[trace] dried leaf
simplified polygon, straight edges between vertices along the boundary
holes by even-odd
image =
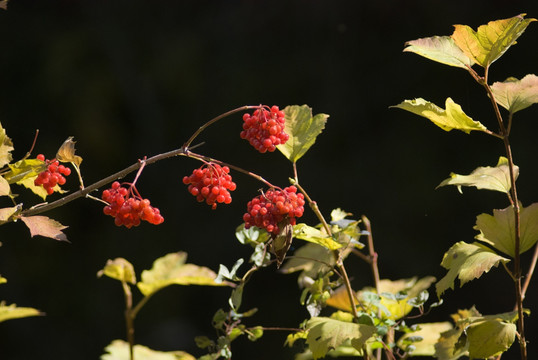
[[[55,220],[52,219],[45,216],[38,216],[21,217],[21,219],[26,225],[29,229],[32,237],[38,235],[51,238],[60,241],[68,241],[67,237],[61,230],[68,228]]]
[[[75,141],[73,141],[73,137],[69,137],[62,145],[58,151],[56,155],[57,160],[64,162],[69,162],[75,164],[79,168],[82,161],[81,157],[75,154]]]

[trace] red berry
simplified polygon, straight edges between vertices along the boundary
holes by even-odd
[[[214,163],[208,163],[197,169],[193,170],[192,175],[183,177],[183,183],[188,185],[188,190],[192,195],[196,197],[198,202],[204,202],[204,201],[214,209],[217,207],[217,203],[231,203],[232,199],[229,191],[233,191],[236,189],[236,185],[229,174],[230,169],[226,166],[222,167],[218,164]]]
[[[58,184],[61,185],[65,184],[66,180],[64,176],[68,176],[71,172],[70,168],[60,165],[58,160],[46,160],[43,154],[39,154],[36,158],[37,160],[44,161],[47,165],[46,170],[42,171],[34,180],[34,185],[38,186],[42,186],[46,191],[48,195],[50,195],[55,192],[53,188]]]
[[[247,204],[247,212],[242,216],[245,223],[245,228],[249,228],[253,226],[266,229],[270,233],[274,235],[278,234],[280,230],[278,224],[287,218],[289,223],[293,225],[296,223],[296,218],[303,215],[305,202],[303,193],[296,194],[297,189],[294,185],[281,190],[271,189],[263,194],[256,197]]]
[[[261,153],[265,153],[267,151],[272,152],[276,150],[276,146],[287,142],[289,136],[285,131],[285,116],[284,112],[279,110],[278,106],[274,105],[269,111],[265,108],[261,106],[255,110],[252,116],[248,113],[243,115],[243,130],[240,134],[241,138],[248,140],[251,145]]]

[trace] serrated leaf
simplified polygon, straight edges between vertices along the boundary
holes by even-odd
[[[515,215],[512,205],[504,209],[493,211],[493,216],[486,214],[480,214],[477,218],[475,229],[480,231],[480,234],[475,237],[476,239],[487,243],[506,254],[510,255],[511,257],[515,257]],[[520,206],[520,254],[530,249],[538,240],[538,203],[534,203],[527,207]]]
[[[341,248],[343,245],[337,242],[318,229],[307,225],[303,223],[293,226],[293,237],[303,240],[320,245],[330,250],[335,250]]]
[[[113,260],[108,260],[104,268],[98,272],[98,278],[104,275],[117,280],[122,281],[133,284],[136,284],[136,277],[133,265],[130,262],[123,258],[117,258]]]
[[[475,62],[470,58],[455,44],[453,39],[449,36],[432,36],[434,37],[422,38],[406,42],[406,48],[402,51],[407,52],[412,52],[434,61],[451,66],[467,69],[472,66]]]
[[[483,359],[498,355],[506,350],[511,346],[515,339],[517,329],[515,324],[497,320],[488,320],[472,325],[467,329],[467,339],[469,343],[468,351],[471,358],[478,358]]]
[[[449,288],[454,289],[454,282],[457,277],[460,282],[461,287],[467,282],[480,277],[483,273],[488,272],[494,266],[498,266],[500,262],[508,263],[510,260],[494,253],[491,249],[476,243],[470,244],[463,242],[458,242],[451,247],[445,254],[441,264],[448,272],[436,285],[437,296],[440,298],[444,291]]]
[[[197,360],[194,356],[182,351],[171,351],[167,352],[157,351],[141,345],[134,345],[134,358],[137,360]],[[106,354],[101,356],[101,360],[130,360],[130,354],[129,345],[127,342],[120,340],[115,340],[105,348]]]
[[[316,138],[322,131],[329,116],[325,114],[318,114],[312,117],[312,109],[306,105],[299,106],[297,105],[288,106],[283,110],[285,114],[285,131],[289,136],[288,141],[284,144],[276,146],[290,161],[294,163],[298,161],[315,142]]]
[[[54,239],[60,241],[68,241],[67,236],[61,231],[69,227],[63,225],[57,221],[52,219],[45,216],[36,215],[27,217],[22,215],[21,219],[29,229],[32,237],[38,235]]]
[[[469,133],[474,130],[477,131],[486,131],[487,129],[484,125],[477,121],[475,121],[464,113],[460,105],[456,104],[451,98],[447,98],[445,103],[446,109],[443,109],[432,103],[421,98],[419,98],[412,100],[406,100],[399,104],[391,107],[399,108],[413,113],[428,119],[447,132],[454,129]]]
[[[13,144],[11,140],[7,135],[5,130],[0,123],[0,168],[1,168],[8,164],[12,161],[12,157],[11,152],[14,149]]]
[[[507,158],[503,157],[500,157],[496,167],[482,167],[476,168],[470,175],[461,175],[453,173],[450,174],[450,178],[446,179],[437,186],[437,188],[448,185],[452,185],[457,186],[461,193],[461,186],[473,186],[479,189],[484,189],[509,193],[511,188],[510,171]],[[515,177],[517,179],[519,172],[519,168],[514,165]]]
[[[0,225],[5,223],[9,221],[11,217],[21,210],[21,206],[17,204],[17,206],[5,208],[0,208]]]
[[[0,176],[0,196],[9,196],[11,193],[10,186],[7,180],[5,180],[3,176]]]
[[[530,73],[520,80],[513,78],[509,78],[503,82],[496,82],[491,85],[491,89],[493,93],[496,102],[513,114],[518,111],[522,110],[538,102],[538,76]]]
[[[22,318],[34,316],[38,316],[43,315],[39,310],[33,308],[25,307],[18,307],[14,304],[6,305],[2,302],[0,304],[0,322],[6,321],[6,320]]]
[[[495,61],[505,53],[511,45],[515,44],[517,39],[525,30],[528,25],[537,19],[524,19],[525,14],[521,14],[511,18],[492,21],[485,25],[479,26],[476,32],[470,27],[466,25],[455,25],[455,29],[452,37],[456,45],[470,58],[483,67],[487,67]]]
[[[177,253],[171,253],[155,260],[151,270],[144,270],[141,275],[141,281],[136,284],[144,296],[150,295],[167,286],[175,284],[178,285],[194,285],[217,286],[224,286],[228,284],[215,282],[217,274],[208,268],[186,263],[187,254],[182,251]]]
[[[374,326],[364,325],[352,323],[321,317],[316,317],[309,319],[306,325],[308,332],[306,344],[308,344],[314,359],[318,359],[325,356],[329,350],[335,349],[350,339],[352,347],[357,350],[361,350],[366,341],[375,333],[376,329]]]
[[[398,340],[397,344],[404,352],[406,349],[405,341],[411,337],[418,336],[422,338],[422,340],[417,342],[413,342],[414,348],[410,355],[413,356],[433,356],[435,353],[435,345],[440,338],[441,334],[454,328],[450,322],[440,322],[436,323],[424,323],[418,324],[419,330],[404,335]]]
[[[16,183],[18,184],[25,179],[31,178],[35,178],[40,173],[46,169],[46,162],[36,159],[24,159],[26,160],[21,160],[13,164],[9,164],[10,171],[3,175],[6,180],[11,184]]]
[[[73,141],[73,137],[68,137],[70,138],[66,139],[58,151],[57,150],[56,159],[61,162],[68,162],[72,163],[78,167],[80,167],[82,160],[81,156],[75,155],[75,141]]]

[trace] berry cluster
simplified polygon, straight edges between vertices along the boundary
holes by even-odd
[[[118,227],[123,225],[130,229],[133,226],[138,226],[142,219],[156,225],[161,224],[164,220],[158,208],[152,207],[148,199],[141,199],[140,194],[134,195],[133,191],[137,191],[132,184],[129,189],[120,185],[117,181],[112,184],[111,188],[103,191],[101,198],[109,204],[103,208],[104,214],[115,217],[115,223]]]
[[[253,112],[252,116],[247,113],[243,115],[243,130],[240,134],[241,138],[248,140],[253,147],[257,149],[260,153],[271,152],[275,151],[277,145],[284,144],[289,139],[289,135],[284,131],[285,119],[284,112],[279,110],[279,107],[275,105],[271,107],[269,111],[262,107],[261,107]]]
[[[66,181],[65,176],[69,176],[71,173],[71,169],[62,165],[60,165],[58,160],[46,160],[44,154],[39,154],[35,159],[43,161],[47,163],[47,169],[39,174],[34,181],[35,186],[42,186],[46,191],[49,196],[54,192],[53,188],[57,185],[64,185]]]
[[[243,219],[245,223],[245,228],[249,228],[253,226],[266,229],[270,233],[274,235],[278,234],[280,230],[278,224],[282,221],[287,218],[291,225],[296,225],[296,218],[303,216],[305,202],[303,193],[296,193],[298,189],[294,186],[290,186],[280,190],[269,190],[248,202],[247,207],[247,213],[244,214]]]
[[[200,202],[204,201],[214,209],[216,209],[218,203],[223,203],[227,204],[231,203],[232,199],[229,191],[233,191],[236,189],[236,185],[229,174],[230,170],[227,166],[222,167],[218,164],[214,163],[209,163],[193,171],[192,175],[183,177],[183,183],[188,186],[188,191]]]

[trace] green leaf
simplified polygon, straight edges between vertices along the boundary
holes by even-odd
[[[524,19],[525,14],[521,14],[511,18],[493,21],[490,22],[486,25],[480,25],[476,32],[467,25],[455,25],[455,30],[452,36],[457,46],[469,57],[484,68],[486,68],[504,54],[511,45],[515,44],[517,39],[525,30],[528,25],[537,19]]]
[[[263,328],[260,326],[259,326],[252,328],[248,329],[247,335],[248,333],[248,339],[251,341],[255,341],[262,337],[263,335]]]
[[[10,171],[3,175],[10,185],[14,183],[22,185],[30,190],[45,200],[48,194],[47,193],[43,186],[35,186],[34,181],[38,174],[46,169],[46,163],[37,159],[25,159],[17,162],[13,164],[9,164]],[[63,192],[57,184],[53,189],[57,192]]]
[[[141,345],[134,345],[134,358],[137,360],[197,360],[194,356],[182,351],[173,351],[167,352],[157,351]],[[101,360],[130,360],[129,344],[122,340],[115,340],[105,348],[106,354],[101,356]]]
[[[254,243],[256,245],[262,242],[265,242],[270,239],[270,235],[265,229],[261,229],[257,227],[253,226],[248,229],[245,228],[245,224],[244,223],[239,226],[236,229],[235,235],[239,242],[242,244]]]
[[[441,360],[455,360],[463,356],[468,355],[468,349],[469,345],[467,341],[466,337],[463,333],[463,329],[457,328],[453,328],[455,329],[448,330],[442,333],[437,342],[434,346],[435,350],[435,357]]]
[[[13,144],[10,138],[6,135],[6,131],[5,131],[0,122],[0,168],[1,168],[8,164],[12,161],[12,157],[11,152],[14,149]]]
[[[357,350],[361,350],[365,342],[375,333],[376,329],[374,326],[364,325],[352,323],[321,317],[314,317],[307,321],[306,327],[308,331],[307,342],[315,360],[316,359],[324,357],[328,351],[337,348],[348,340],[351,340],[351,345]]]
[[[4,302],[0,302],[0,322],[6,321],[6,320],[22,318],[34,316],[38,316],[43,315],[39,310],[33,308],[25,307],[18,307],[14,304],[6,306]]]
[[[515,78],[509,78],[503,82],[496,82],[492,84],[491,88],[496,102],[513,114],[518,111],[522,110],[538,102],[538,76],[532,74],[528,74],[523,79],[519,80]]]
[[[397,343],[398,347],[405,351],[407,346],[405,341],[410,338],[418,336],[422,338],[422,340],[417,342],[413,342],[414,349],[411,353],[411,356],[433,356],[435,353],[435,345],[439,339],[442,333],[452,329],[453,327],[450,322],[439,322],[437,323],[424,323],[418,324],[419,330],[414,332],[408,333],[402,336]]]
[[[285,131],[289,136],[289,140],[284,144],[276,146],[290,161],[294,163],[298,161],[315,142],[316,138],[322,131],[329,115],[323,114],[318,114],[312,117],[312,109],[306,105],[299,106],[295,105],[287,106],[284,110],[286,122],[285,125]]]
[[[454,40],[449,36],[432,36],[434,37],[423,38],[406,42],[405,52],[412,52],[434,61],[451,66],[467,69],[472,66],[475,62],[466,55],[463,52],[454,42]]]
[[[481,131],[487,131],[487,129],[484,125],[477,121],[475,121],[464,113],[460,105],[456,104],[451,98],[447,98],[445,103],[446,109],[443,109],[432,103],[421,98],[419,98],[412,100],[407,100],[397,105],[391,107],[399,108],[408,111],[428,119],[441,128],[446,131],[454,129],[460,130],[466,133],[469,133],[474,130]]]
[[[473,186],[479,189],[484,189],[509,193],[511,188],[510,171],[507,158],[503,157],[500,157],[496,167],[480,167],[476,169],[469,175],[461,175],[453,173],[450,174],[450,178],[446,179],[437,186],[437,188],[448,185],[456,185],[461,193],[461,186]],[[517,180],[519,173],[519,168],[514,165],[515,176]]]
[[[333,240],[332,237],[328,236],[324,233],[318,229],[307,225],[303,223],[293,226],[293,236],[296,238],[320,245],[330,250],[335,250],[341,248],[342,246],[341,244]]]
[[[217,274],[208,268],[186,263],[187,254],[182,251],[177,253],[171,253],[159,258],[154,262],[151,270],[144,270],[141,275],[142,280],[136,284],[144,296],[150,295],[167,286],[175,284],[178,285],[195,285],[218,286],[224,286],[228,284],[215,282]]]
[[[108,260],[104,268],[98,272],[98,278],[104,275],[117,280],[133,284],[136,284],[136,277],[133,265],[125,259],[120,257],[113,260]]]
[[[467,330],[467,337],[469,344],[468,350],[470,358],[479,358],[483,359],[498,355],[506,350],[511,346],[515,339],[516,331],[516,325],[512,323],[508,323],[500,320],[487,320],[470,326]]]
[[[510,206],[504,209],[493,211],[493,216],[486,214],[480,214],[477,218],[475,229],[481,232],[474,238],[487,243],[506,254],[510,255],[511,257],[515,257],[515,216],[513,207]],[[530,249],[538,240],[538,203],[534,203],[527,207],[520,206],[520,254]]]
[[[0,176],[0,196],[9,196],[11,193],[10,186],[7,180],[4,179],[4,177]]]
[[[67,236],[61,231],[68,227],[63,225],[57,221],[47,217],[38,215],[37,216],[21,217],[21,219],[29,229],[32,237],[38,235],[60,241],[68,241]]]
[[[454,289],[454,282],[457,277],[460,282],[461,287],[467,282],[480,277],[483,273],[488,272],[493,266],[497,266],[501,262],[508,263],[510,260],[496,254],[490,249],[482,245],[476,243],[470,244],[463,242],[458,242],[451,247],[445,254],[441,264],[448,272],[436,285],[437,296],[440,298],[444,291],[449,288]]]

